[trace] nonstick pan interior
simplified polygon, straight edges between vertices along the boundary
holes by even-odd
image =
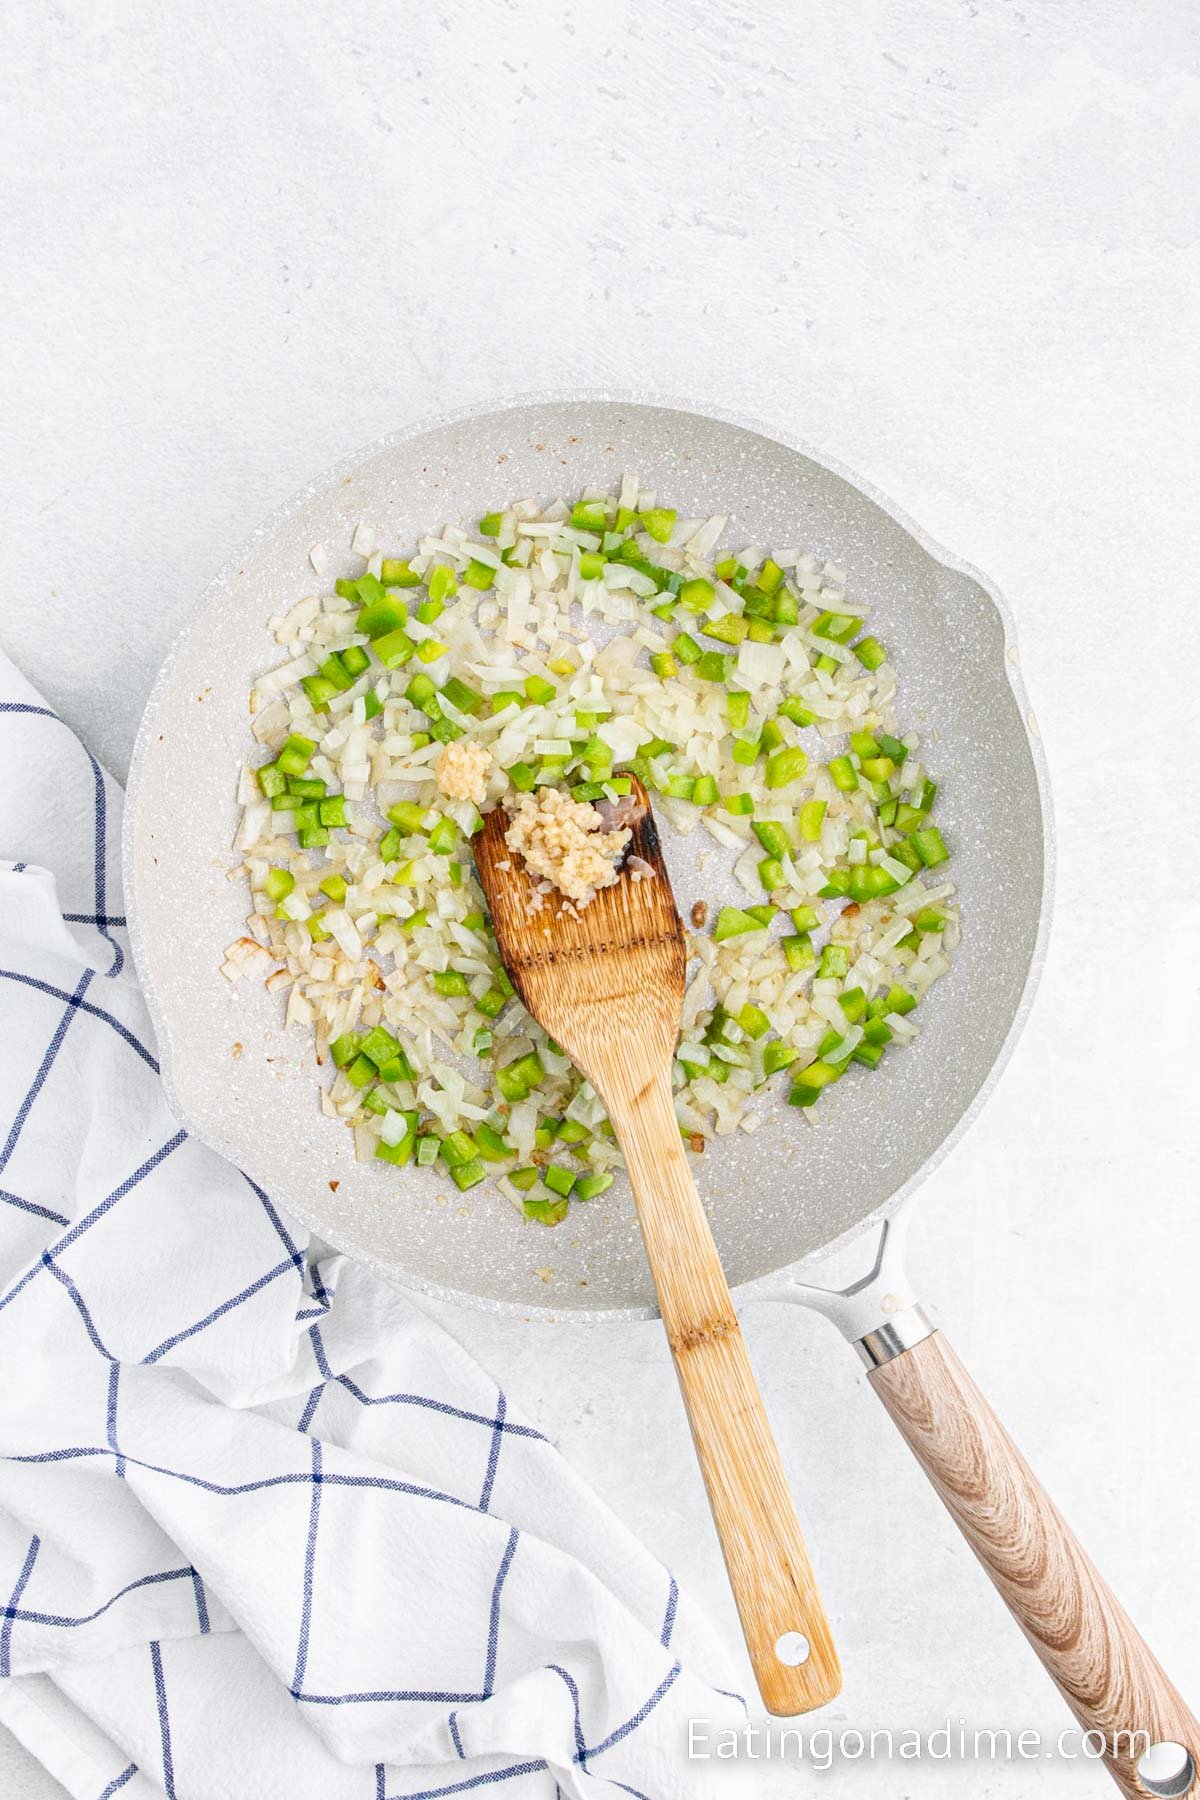
[[[309,546],[327,545],[337,574],[359,568],[348,547],[356,523],[367,519],[400,547],[444,520],[468,520],[514,496],[567,494],[632,468],[683,514],[730,513],[725,543],[810,547],[841,565],[897,664],[901,723],[921,732],[962,902],[964,937],[953,968],[921,1010],[921,1037],[871,1075],[859,1070],[823,1097],[816,1126],[778,1096],[760,1130],[719,1141],[696,1164],[731,1285],[758,1282],[845,1234],[911,1183],[960,1125],[997,1061],[1018,1015],[1038,945],[1045,865],[1042,789],[1004,615],[980,578],[936,553],[850,479],[759,430],[669,403],[587,398],[529,400],[417,427],[369,448],[315,482],[266,524],[215,579],[157,681],[137,742],[126,822],[126,886],[139,971],[150,1000],[168,1085],[184,1123],[242,1167],[313,1230],[405,1285],[524,1313],[649,1314],[654,1304],[628,1188],[622,1182],[553,1231],[525,1223],[489,1185],[462,1197],[436,1172],[355,1163],[351,1135],[318,1111],[310,1038],[282,1031],[280,1002],[260,990],[233,990],[218,972],[225,946],[242,932],[247,905],[241,881],[230,881],[237,770],[250,745],[247,698],[254,675],[279,659],[266,619],[312,588]],[[703,831],[682,839],[663,824],[665,854],[683,915],[699,897],[714,905],[741,892],[719,873],[724,856]]]

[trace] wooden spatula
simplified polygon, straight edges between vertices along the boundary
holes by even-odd
[[[645,792],[635,780],[635,795],[645,806],[619,879],[578,912],[554,893],[536,913],[529,910],[530,883],[521,861],[503,842],[508,820],[502,807],[490,813],[473,846],[504,964],[526,1008],[581,1069],[604,1100],[627,1164],[650,1267],[746,1642],[764,1703],[772,1714],[791,1715],[825,1704],[841,1690],[840,1667],[800,1528],[707,1219],[689,1171],[672,1100],[671,1071],[685,984],[684,936]],[[654,873],[634,880],[629,858],[641,859]]]

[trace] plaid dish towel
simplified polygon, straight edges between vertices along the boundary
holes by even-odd
[[[339,1255],[317,1255],[283,1206],[180,1129],[163,1098],[150,1030],[126,949],[117,863],[121,795],[60,718],[0,659],[0,856],[0,988],[5,1044],[0,1091],[0,1717],[78,1800],[167,1794],[181,1800],[406,1800],[500,1788],[513,1800],[622,1795],[658,1800],[705,1791],[703,1776],[685,1762],[689,1715],[732,1724],[743,1716],[720,1653],[669,1577],[460,1347],[406,1298]]]

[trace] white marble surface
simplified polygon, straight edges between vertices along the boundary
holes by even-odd
[[[210,572],[265,513],[315,471],[401,422],[472,399],[558,385],[656,386],[775,420],[860,470],[1008,592],[1055,781],[1061,848],[1057,925],[1035,1018],[984,1117],[928,1186],[913,1251],[920,1280],[985,1387],[1184,1690],[1200,1700],[1194,1475],[1200,1444],[1190,1340],[1200,1259],[1193,1066],[1200,1009],[1190,951],[1200,873],[1188,739],[1197,657],[1197,119],[1200,73],[1194,19],[1177,0],[881,0],[845,7],[746,0],[616,0],[606,8],[516,0],[156,8],[70,1],[27,8],[6,46],[0,119],[8,273],[1,452],[0,640],[122,774],[151,674]],[[746,1325],[820,1565],[848,1676],[834,1719],[898,1729],[952,1720],[1058,1732],[1066,1714],[890,1431],[851,1357],[819,1319],[764,1306]],[[731,1610],[658,1328],[533,1327],[438,1309],[733,1632]],[[1094,1768],[1045,1762],[845,1765],[823,1776],[744,1767],[728,1794],[820,1790],[856,1800],[1106,1793]],[[8,1743],[0,1745],[0,1793],[42,1800],[62,1792]]]

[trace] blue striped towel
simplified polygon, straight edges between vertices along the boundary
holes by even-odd
[[[167,1795],[183,1800],[406,1800],[500,1788],[513,1800],[696,1796],[706,1783],[685,1758],[689,1715],[724,1723],[742,1717],[722,1653],[668,1576],[454,1340],[401,1293],[307,1241],[280,1203],[184,1132],[168,1110],[126,945],[116,857],[122,796],[60,718],[0,659],[0,755],[8,772],[0,814],[0,971],[4,1048],[0,1086],[0,1716],[78,1800]]]

